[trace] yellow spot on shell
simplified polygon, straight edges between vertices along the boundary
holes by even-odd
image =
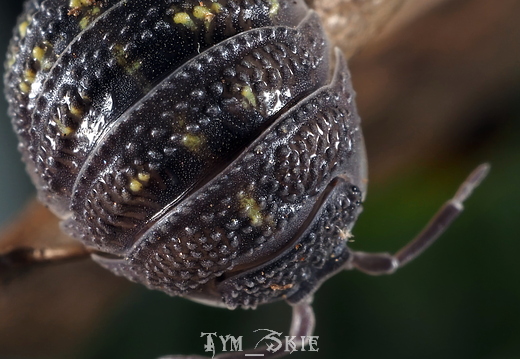
[[[193,10],[193,14],[196,18],[200,19],[204,19],[208,16],[213,16],[212,12],[205,6],[195,6]]]
[[[221,11],[222,7],[223,6],[219,3],[215,2],[211,4],[211,10],[216,13],[219,13]]]
[[[14,57],[11,53],[8,56],[7,67],[10,68],[13,66],[16,61],[15,55]]]
[[[71,0],[69,4],[70,9],[68,14],[76,17],[82,14],[84,15],[79,21],[79,25],[80,29],[85,30],[88,26],[101,12],[101,8],[98,6],[92,6],[97,2],[94,0]]]
[[[19,88],[22,93],[28,94],[31,90],[31,86],[28,84],[24,82],[22,82],[19,84]]]
[[[278,0],[269,0],[271,6],[270,7],[269,13],[270,17],[272,17],[278,14],[279,8],[280,10],[280,5]]]
[[[27,29],[29,25],[29,21],[24,21],[18,26],[18,30],[20,35],[22,39],[25,38],[25,37],[27,33]]]
[[[191,30],[195,30],[196,29],[196,25],[195,24],[189,15],[185,12],[179,12],[181,13],[176,13],[173,18],[174,22],[177,24],[181,24],[185,26]]]
[[[138,180],[145,183],[149,181],[150,179],[150,174],[145,172],[140,172],[138,175]]]
[[[74,133],[74,130],[70,127],[64,127],[61,133],[62,133],[63,136],[68,136]]]
[[[70,8],[77,8],[87,6],[91,6],[93,5],[95,1],[93,0],[70,0],[69,5]]]
[[[183,136],[182,141],[183,145],[187,147],[190,151],[195,151],[199,150],[204,143],[204,139],[202,136],[193,134],[187,134]]]
[[[143,184],[136,179],[131,179],[129,186],[130,190],[133,192],[138,192],[142,190],[143,186]]]
[[[242,88],[241,95],[244,97],[248,104],[252,105],[250,106],[256,107],[257,105],[256,98],[250,86],[245,86]]]
[[[24,71],[24,80],[30,84],[32,84],[34,81],[36,77],[36,72],[32,69],[29,68]]]
[[[142,66],[142,62],[138,60],[139,61],[135,61],[128,66],[127,69],[128,73],[131,74],[135,74]]]
[[[246,214],[249,218],[252,225],[257,227],[263,223],[263,218],[260,207],[254,198],[242,195],[241,194],[240,203],[240,207]]]
[[[24,71],[22,80],[20,84],[19,83],[19,88],[22,92],[26,94],[30,92],[31,90],[31,86],[34,82],[36,77],[36,73],[33,69],[29,68]]]
[[[149,173],[145,172],[139,172],[136,178],[134,177],[130,179],[129,185],[129,189],[133,192],[135,193],[141,191],[144,187],[145,184],[147,184],[151,177]]]
[[[31,53],[34,60],[40,64],[42,70],[47,71],[52,65],[52,58],[51,54],[53,46],[47,41],[40,45],[33,48]]]
[[[79,25],[81,29],[81,30],[85,30],[90,22],[90,19],[87,15],[80,20]]]
[[[128,56],[124,49],[122,45],[118,44],[113,47],[112,51],[116,60],[118,64],[124,68],[127,73],[131,75],[135,75],[139,70],[142,66],[142,60],[130,61],[128,58]]]
[[[66,126],[60,119],[56,118],[54,120],[58,129],[58,130],[63,137],[69,136],[74,133],[74,129],[69,126]]]
[[[112,51],[119,65],[126,66],[127,64],[127,60],[125,52],[123,46],[119,44],[117,44],[113,47]]]
[[[209,29],[211,22],[215,16],[215,15],[211,10],[204,6],[195,6],[193,10],[193,14],[195,18],[203,20],[205,25],[206,29]]]
[[[82,107],[71,105],[69,108],[70,113],[75,116],[78,117],[82,117],[84,113],[84,111]]]
[[[44,71],[48,71],[52,68],[53,62],[51,59],[44,59],[41,65],[41,69]]]
[[[44,48],[39,46],[35,46],[32,51],[32,55],[35,60],[41,62],[44,58],[46,51]]]

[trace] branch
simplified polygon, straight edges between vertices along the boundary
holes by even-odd
[[[18,269],[30,265],[38,265],[62,262],[64,261],[85,258],[89,256],[89,251],[77,241],[67,236],[60,230],[58,220],[48,209],[35,200],[34,200],[19,214],[18,218],[0,233],[0,279],[8,274],[7,269]]]
[[[378,35],[405,2],[405,0],[315,0],[313,7],[322,19],[326,31],[333,44],[340,47],[347,59],[359,50],[364,45]]]

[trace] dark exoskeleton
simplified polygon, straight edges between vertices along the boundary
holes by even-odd
[[[488,165],[479,166],[463,184],[455,196],[443,206],[422,233],[395,255],[351,251],[347,245],[366,193],[367,176],[365,148],[349,73],[343,56],[337,49],[331,62],[331,50],[316,12],[309,10],[303,1],[263,0],[176,1],[172,0],[29,0],[19,20],[6,62],[6,93],[23,157],[41,200],[61,218],[64,230],[92,251],[92,258],[112,272],[166,293],[217,306],[250,308],[283,299],[293,306],[292,336],[310,335],[314,327],[311,297],[325,279],[343,270],[355,268],[371,274],[391,273],[421,253],[461,213],[462,203],[487,173]],[[249,352],[274,357],[283,356],[262,348]],[[221,354],[217,358],[239,358],[236,354]]]

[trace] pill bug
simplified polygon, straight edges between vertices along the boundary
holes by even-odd
[[[219,1],[157,1],[33,0],[26,2],[7,55],[5,82],[10,114],[20,142],[19,147],[41,201],[62,219],[63,230],[92,250],[93,259],[111,271],[152,288],[210,305],[249,308],[283,299],[294,306],[294,316],[308,319],[292,330],[298,332],[312,331],[311,295],[325,279],[342,270],[356,268],[372,274],[392,272],[426,248],[462,209],[461,203],[484,176],[488,167],[480,166],[441,211],[431,227],[395,256],[351,251],[346,244],[366,193],[366,159],[362,134],[345,61],[338,49],[330,59],[331,50],[317,15],[302,1],[267,0]]]

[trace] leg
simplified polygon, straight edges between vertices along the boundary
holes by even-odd
[[[393,273],[397,268],[401,267],[418,256],[434,242],[447,228],[460,213],[463,209],[463,203],[486,176],[489,170],[489,164],[482,164],[475,169],[461,185],[453,198],[448,201],[443,205],[418,236],[411,241],[394,255],[386,253],[375,253],[353,252],[353,256],[351,261],[347,262],[345,269],[350,269],[355,268],[363,272],[374,275]]]
[[[300,348],[302,343],[298,339],[302,336],[310,336],[313,332],[315,324],[315,317],[310,303],[300,303],[293,306],[293,312],[290,331],[289,335],[298,338],[294,340],[296,350]],[[290,352],[284,351],[286,343],[282,340],[283,343],[279,350],[273,352],[269,351],[267,347],[263,347],[247,350],[220,354],[213,357],[215,359],[232,359],[255,358],[267,358],[271,359],[280,358],[286,356]],[[210,359],[210,357],[194,355],[185,356],[179,355],[172,356],[165,356],[158,359]],[[286,336],[283,334],[278,338],[282,339]],[[276,342],[272,344],[276,346]]]

